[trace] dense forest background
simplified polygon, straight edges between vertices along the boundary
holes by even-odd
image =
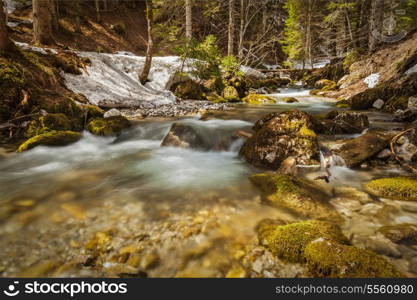
[[[154,53],[162,55],[177,54],[184,45],[185,40],[200,42],[210,35],[214,36],[223,53],[236,56],[241,63],[249,65],[280,65],[293,66],[297,63],[305,66],[324,61],[346,57],[351,60],[356,56],[374,51],[382,44],[402,38],[417,26],[417,0],[343,0],[335,1],[313,0],[239,0],[217,1],[193,0],[173,0],[167,1],[155,0],[149,1],[152,6],[153,16]],[[145,13],[146,1],[126,0],[76,0],[72,1],[34,0],[35,7],[39,7],[39,15],[47,25],[40,25],[45,37],[37,41],[47,44],[55,41],[80,50],[101,51],[130,50],[140,55],[146,51],[147,39],[147,25]],[[33,13],[30,7],[31,1],[19,0],[27,10],[20,10],[19,15],[10,17],[11,21],[22,21],[31,17]],[[21,41],[31,40],[29,24],[27,30],[17,29],[12,31],[13,37]],[[51,16],[41,12],[44,7],[50,7]]]

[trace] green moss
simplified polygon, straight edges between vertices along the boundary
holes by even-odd
[[[222,95],[225,100],[229,102],[239,102],[240,100],[239,94],[236,88],[232,86],[226,86],[223,91],[223,93]]]
[[[318,219],[336,221],[340,221],[340,216],[328,202],[328,195],[321,190],[311,182],[295,176],[276,173],[264,173],[250,176],[251,182],[261,190],[264,201],[274,206],[282,208],[286,208],[304,217],[312,217]]]
[[[334,240],[343,243],[348,243],[348,239],[344,236],[339,227],[331,223],[322,221],[312,220],[313,221],[308,221],[283,225],[278,225],[272,224],[268,221],[263,221],[258,225],[257,229],[259,241],[275,255],[285,260],[292,262],[304,262],[304,250],[309,243],[317,239],[322,238]]]
[[[81,134],[76,132],[68,131],[53,131],[45,133],[33,137],[29,139],[19,146],[17,152],[23,152],[33,148],[41,145],[48,146],[64,146],[76,142],[81,138]]]
[[[298,133],[298,136],[306,138],[309,138],[316,139],[317,137],[316,133],[307,126],[304,124],[300,129]]]
[[[367,278],[382,277],[387,278],[403,276],[396,268],[380,256],[370,251],[347,245],[341,244],[331,239],[325,238],[320,238],[309,243],[304,249],[304,253],[308,268],[312,276],[319,277],[354,278]]]
[[[87,128],[92,134],[102,136],[115,136],[121,133],[121,131],[130,127],[131,126],[129,120],[122,116],[117,116],[103,119],[94,119],[88,123]]]
[[[276,102],[274,98],[264,95],[256,94],[252,94],[252,93],[242,99],[242,102],[250,104],[261,104],[270,103],[274,103]]]
[[[223,97],[219,95],[215,92],[212,92],[210,93],[206,95],[205,94],[205,98],[209,101],[216,103],[225,103],[228,101],[223,98]]]
[[[396,200],[413,201],[417,201],[417,180],[413,178],[405,177],[396,177],[392,178],[384,178],[371,181],[365,184],[366,191],[373,195],[380,197],[388,198]]]
[[[37,53],[33,52],[26,51],[22,51],[22,53],[25,59],[37,68],[49,76],[54,76],[54,72],[52,68],[51,67],[46,65],[41,59]]]
[[[0,91],[3,93],[6,89],[11,88],[22,88],[25,84],[25,80],[23,72],[21,68],[16,64],[12,63],[5,59],[0,57]]]
[[[63,114],[47,114],[46,116],[42,116],[37,120],[31,121],[25,133],[25,137],[29,138],[37,135],[51,131],[68,131],[72,130],[72,125],[70,120]]]
[[[378,229],[378,231],[384,235],[387,238],[392,241],[396,243],[401,242],[407,242],[416,243],[417,241],[417,225],[410,224],[404,223],[405,224],[401,224],[384,226]]]
[[[343,100],[339,100],[336,104],[336,107],[339,108],[350,108],[352,104],[350,100],[341,99]]]

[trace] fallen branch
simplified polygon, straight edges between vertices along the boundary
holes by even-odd
[[[415,129],[413,128],[409,128],[411,129],[408,129],[399,133],[393,137],[390,143],[390,148],[391,152],[394,157],[399,163],[399,164],[407,169],[412,172],[416,174],[417,174],[417,169],[410,165],[404,162],[397,154],[395,150],[395,145],[399,139],[399,138],[403,136],[409,132],[410,132]]]

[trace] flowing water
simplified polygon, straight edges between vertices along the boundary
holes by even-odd
[[[244,140],[231,138],[237,130],[250,130],[254,122],[267,113],[297,108],[312,114],[322,114],[334,109],[331,100],[309,96],[308,92],[288,89],[272,96],[277,97],[296,96],[301,102],[292,104],[271,104],[259,106],[237,105],[233,110],[208,113],[204,121],[196,117],[177,120],[148,120],[139,122],[129,131],[116,138],[101,138],[86,133],[78,143],[62,148],[39,147],[23,154],[14,154],[0,160],[0,248],[0,271],[2,276],[146,276],[159,277],[186,276],[222,277],[231,275],[258,277],[303,276],[303,266],[281,262],[256,245],[255,226],[261,220],[267,218],[295,221],[299,219],[287,211],[269,207],[261,203],[259,193],[248,181],[248,175],[261,171],[250,166],[239,158],[238,152]],[[397,174],[402,171],[396,169],[362,170],[351,170],[338,163],[333,163],[331,172],[334,176],[329,184],[319,183],[333,195],[332,203],[346,219],[343,229],[355,245],[369,248],[385,255],[404,271],[413,276],[417,274],[417,247],[395,245],[377,233],[378,226],[405,222],[417,224],[417,205],[395,201],[373,199],[361,190],[362,183],[377,176]],[[209,150],[185,149],[159,146],[173,122],[185,122],[202,133]],[[397,128],[404,125],[387,121],[387,115],[374,113],[370,115],[374,126]],[[312,179],[322,172],[314,169],[305,172],[305,176]],[[234,140],[226,149],[217,147],[225,140]],[[336,137],[319,137],[323,140],[332,140]]]

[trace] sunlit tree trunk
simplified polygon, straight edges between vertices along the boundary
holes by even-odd
[[[240,22],[239,37],[238,52],[238,56],[240,60],[242,60],[244,55],[243,52],[243,47],[245,31],[246,19],[246,1],[248,0],[240,0]]]
[[[234,14],[235,4],[235,0],[229,0],[229,15],[228,34],[228,55],[230,56],[234,54],[234,41],[235,21]]]
[[[52,25],[53,21],[53,12],[54,14],[53,6],[51,0],[33,0],[33,25],[34,37],[35,43],[41,44],[48,45],[54,44],[53,29]]]
[[[186,38],[187,40],[191,40],[192,38],[192,0],[185,0],[186,18]]]
[[[152,63],[153,49],[154,46],[153,41],[153,5],[152,0],[146,0],[146,13],[147,25],[148,37],[147,50],[145,62],[142,72],[139,77],[140,83],[144,84],[147,82]]]
[[[4,8],[4,5],[3,0],[0,0],[0,51],[6,51],[12,46],[12,42],[10,40],[6,24],[6,13],[3,8]]]

